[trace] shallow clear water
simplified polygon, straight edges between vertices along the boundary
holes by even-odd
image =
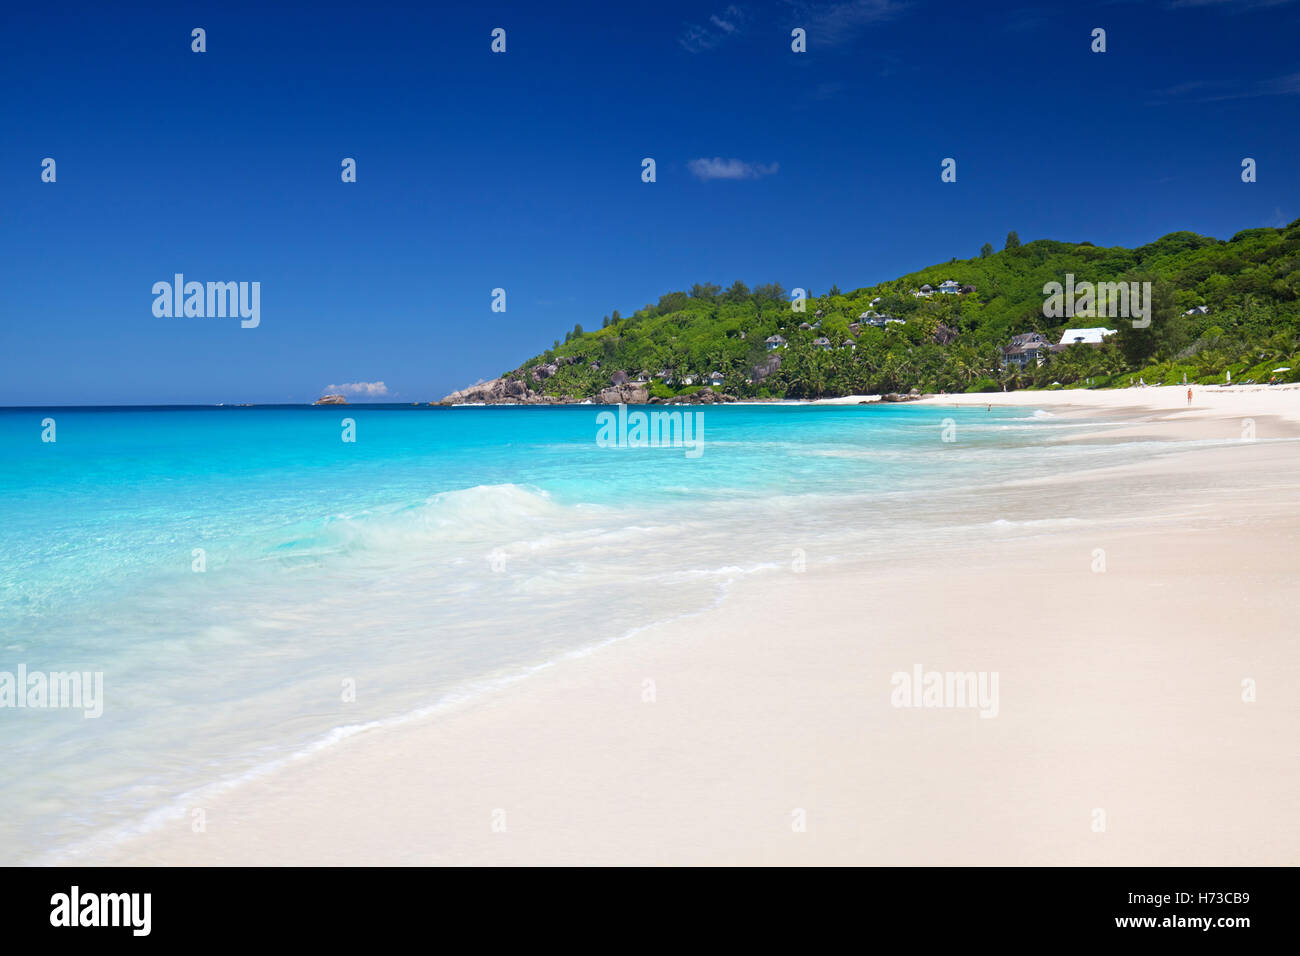
[[[741,575],[785,572],[798,559],[810,568],[927,547],[1023,521],[1071,522],[1088,504],[1026,508],[1026,480],[1130,460],[1149,448],[1054,442],[1080,424],[1029,411],[898,406],[762,406],[698,408],[704,441],[698,458],[679,448],[611,448],[598,445],[600,407],[417,408],[396,406],[0,410],[0,670],[103,672],[103,715],[89,720],[78,710],[0,707],[0,863],[34,860],[182,812],[205,786],[237,778],[338,738],[351,728],[436,707],[654,623],[712,606]],[[57,442],[41,441],[46,417],[55,419]],[[342,441],[344,418],[355,420],[356,442]],[[955,441],[944,441],[945,419],[955,426]]]

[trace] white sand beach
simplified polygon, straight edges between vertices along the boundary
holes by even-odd
[[[1203,386],[1157,386],[1122,389],[1071,389],[931,395],[919,400],[925,404],[972,406],[984,405],[1089,410],[1142,410],[1148,412],[1185,411],[1202,416],[1258,415],[1271,414],[1295,417],[1300,413],[1300,384],[1285,385]],[[1189,390],[1193,397],[1188,401]]]
[[[1190,406],[1186,388],[933,396],[930,405],[1012,404],[1106,423],[1078,430],[1070,441],[1127,441],[1137,436],[1205,441],[1202,448],[1023,488],[1024,509],[993,520],[976,548],[924,550],[905,560],[775,572],[739,583],[719,607],[568,659],[445,714],[354,736],[322,752],[218,794],[203,804],[204,830],[196,833],[189,812],[142,836],[69,861],[111,864],[966,864],[1275,865],[1300,863],[1300,768],[1294,758],[1300,711],[1296,602],[1300,548],[1300,388],[1194,388]],[[927,671],[997,674],[996,713],[984,718],[975,707],[896,707],[894,674]],[[1114,489],[1105,505],[1082,513],[1065,505],[1075,487]]]

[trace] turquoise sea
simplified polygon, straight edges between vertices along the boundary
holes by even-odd
[[[25,408],[0,411],[0,672],[103,672],[103,714],[94,719],[72,709],[0,708],[0,862],[49,862],[138,829],[178,821],[209,792],[371,725],[435,711],[575,653],[715,605],[738,578],[875,560],[990,534],[994,528],[1076,520],[1088,505],[1030,508],[1034,479],[1133,459],[1134,446],[1058,442],[1081,424],[1030,410],[889,406],[739,405],[688,410],[704,429],[698,457],[673,447],[606,448],[597,443],[599,406],[438,408],[366,405],[343,407]],[[355,442],[343,441],[345,418],[355,422]],[[55,442],[41,440],[53,418]]]

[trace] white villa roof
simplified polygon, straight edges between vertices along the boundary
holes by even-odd
[[[1086,344],[1101,344],[1106,336],[1115,334],[1116,330],[1099,327],[1094,328],[1066,329],[1062,335],[1059,345],[1069,345],[1078,342]]]

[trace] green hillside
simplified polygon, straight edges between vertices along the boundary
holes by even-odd
[[[1120,386],[1140,377],[1149,384],[1222,381],[1229,370],[1234,382],[1300,379],[1300,222],[1285,227],[1248,229],[1225,241],[1186,232],[1174,233],[1136,249],[1042,240],[1020,244],[1013,232],[1004,250],[935,265],[887,282],[843,293],[836,287],[807,299],[804,312],[793,311],[788,291],[776,284],[751,289],[738,281],[725,290],[709,283],[669,294],[623,318],[616,311],[591,332],[578,325],[551,349],[506,375],[547,396],[581,398],[598,393],[620,371],[635,379],[668,371],[672,386],[656,380],[650,395],[662,398],[697,387],[714,370],[726,376],[722,391],[742,397],[803,398],[856,393],[974,391],[1060,386]],[[1043,313],[1045,283],[1064,281],[1068,272],[1079,282],[1151,281],[1154,314],[1149,329],[1135,329],[1123,318],[1046,319]],[[1104,325],[1120,331],[1101,346],[1074,345],[1022,370],[1004,367],[1001,350],[1013,334],[1038,331],[1055,344],[1066,327]],[[916,298],[911,291],[949,279],[976,291]],[[905,321],[850,329],[861,314],[873,310]],[[769,353],[763,341],[774,334],[786,338],[789,346]],[[828,350],[813,345],[822,336],[834,346]],[[1202,305],[1209,314],[1183,314]]]

